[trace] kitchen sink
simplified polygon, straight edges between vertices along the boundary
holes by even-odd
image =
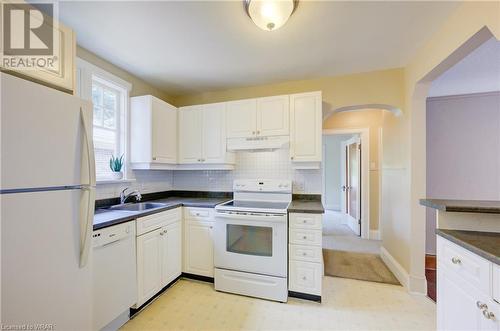
[[[137,211],[144,211],[152,209],[159,208],[166,206],[166,205],[162,203],[144,202],[142,203],[136,203],[126,204],[116,205],[109,208],[109,209],[113,210],[130,211],[136,212]]]

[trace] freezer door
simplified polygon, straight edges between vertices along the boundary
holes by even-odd
[[[87,204],[88,192],[81,190],[62,190],[57,191],[5,194],[0,195],[1,219],[1,268],[2,272],[1,283],[1,325],[52,324],[56,330],[92,330],[92,320],[92,276],[91,263],[80,266],[82,231],[88,231],[83,225],[82,210]]]
[[[91,103],[65,93],[6,74],[0,72],[1,100],[0,114],[1,136],[1,151],[0,155],[1,169],[0,190],[44,188],[53,187],[85,185],[95,186],[94,158],[92,140],[92,107]]]

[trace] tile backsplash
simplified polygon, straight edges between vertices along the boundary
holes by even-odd
[[[273,151],[241,151],[236,153],[236,165],[234,170],[230,171],[213,170],[197,171],[175,171],[173,177],[173,185],[176,190],[228,191],[232,191],[232,184],[234,179],[289,179],[293,180],[294,193],[310,193],[321,194],[322,189],[321,176],[321,170],[294,170],[289,159],[289,149],[280,149]]]
[[[173,190],[173,171],[163,170],[139,170],[131,172],[135,180],[131,182],[127,182],[107,184],[98,184],[96,191],[96,200],[117,197],[124,188],[129,187],[133,190],[138,190],[142,193],[148,193],[164,191]]]
[[[280,149],[274,151],[236,152],[236,165],[234,170],[159,171],[149,171],[145,170],[139,171],[132,171],[136,181],[117,184],[102,184],[97,187],[96,199],[101,199],[117,197],[125,187],[137,189],[142,193],[147,193],[171,190],[206,191],[232,191],[232,184],[234,179],[289,179],[293,181],[293,193],[322,194],[321,170],[297,170],[293,169],[290,162],[288,149]]]

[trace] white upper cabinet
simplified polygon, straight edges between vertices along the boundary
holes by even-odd
[[[262,136],[274,136],[289,135],[289,95],[284,95],[282,96],[277,96],[261,98],[257,99],[257,125],[256,134]]]
[[[227,104],[227,110],[226,114],[227,124],[227,137],[230,138],[251,137],[256,135],[257,127],[257,99],[248,99],[246,100],[241,100],[229,102]]]
[[[227,168],[223,165],[234,164],[234,154],[226,152],[226,116],[225,118],[226,107],[225,103],[212,104],[184,107],[180,108],[179,115],[179,163],[192,165],[197,164],[199,169],[206,169]]]
[[[289,95],[282,95],[255,99],[251,99],[227,102],[227,138],[245,138],[259,136],[280,136],[289,134]]]
[[[189,106],[180,108],[179,113],[179,163],[186,163],[188,164],[201,162],[202,156],[202,129],[201,124],[202,106]]]
[[[132,168],[137,169],[171,169],[177,162],[177,109],[173,106],[151,95],[131,97],[131,123],[130,127],[131,135],[131,158]]]
[[[299,163],[310,163],[304,168],[317,168],[322,159],[322,101],[321,92],[310,92],[290,95],[290,123],[291,127],[290,134],[290,156],[296,167],[302,167]]]
[[[227,162],[226,155],[226,120],[225,116],[226,108],[224,103],[220,103],[216,104],[203,105],[202,118],[202,147],[203,151],[202,154],[203,162],[208,163],[223,163]]]

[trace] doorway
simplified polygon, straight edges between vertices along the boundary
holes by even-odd
[[[361,140],[359,135],[355,135],[347,140],[341,142],[341,173],[342,189],[341,200],[342,212],[345,216],[347,225],[357,236],[361,236],[361,151]]]
[[[325,211],[323,222],[323,254],[325,265],[325,275],[330,276],[394,284],[400,284],[380,258],[381,241],[370,239],[369,216],[369,152],[369,129],[333,129],[324,131],[323,196]]]

